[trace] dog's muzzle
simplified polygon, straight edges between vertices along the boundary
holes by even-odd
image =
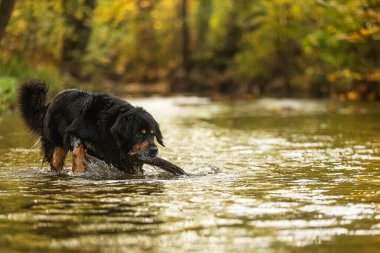
[[[151,157],[156,157],[158,153],[158,148],[154,145],[153,145],[149,147],[148,151],[148,155]]]

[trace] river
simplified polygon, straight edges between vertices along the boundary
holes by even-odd
[[[121,176],[110,172],[88,174],[83,177],[73,176],[68,173],[70,162],[65,163],[67,172],[60,174],[50,172],[46,163],[42,163],[35,137],[25,129],[17,114],[6,114],[0,117],[0,251],[4,253],[23,252],[256,252],[378,252],[380,243],[380,104],[351,104],[312,100],[292,100],[262,99],[254,101],[213,102],[203,98],[192,97],[152,98],[131,99],[132,104],[142,106],[152,113],[161,126],[166,146],[161,148],[158,155],[180,166],[193,175],[178,177],[171,176],[160,170],[147,166],[145,176]]]

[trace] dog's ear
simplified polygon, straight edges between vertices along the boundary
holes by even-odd
[[[156,129],[154,129],[156,136],[157,142],[161,145],[165,147],[165,146],[163,142],[163,138],[162,134],[160,130],[159,124],[156,122],[155,121],[154,128]]]
[[[119,129],[120,128],[119,125],[121,124],[121,120],[123,120],[119,117],[117,117],[115,121],[110,130],[111,133],[114,138],[115,139],[118,146],[121,146],[119,141],[120,137],[118,136],[120,136]]]
[[[112,135],[115,139],[117,142],[119,146],[123,144],[119,141],[127,142],[132,139],[133,135],[133,118],[132,120],[133,115],[125,115],[118,117],[113,125],[110,130]]]

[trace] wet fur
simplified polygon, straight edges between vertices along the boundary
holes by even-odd
[[[156,147],[153,140],[155,135],[157,142],[163,145],[163,138],[158,124],[150,114],[141,108],[133,106],[125,101],[107,94],[92,94],[85,91],[74,89],[65,90],[57,94],[52,100],[50,104],[46,104],[48,88],[42,80],[31,80],[22,83],[19,89],[19,104],[22,117],[27,126],[35,133],[40,136],[44,158],[50,165],[53,170],[61,170],[67,152],[75,150],[75,145],[80,148],[84,147],[87,153],[100,159],[127,173],[142,173],[142,164],[137,164],[130,159],[130,155],[135,152],[147,152],[148,148]],[[151,129],[154,134],[151,136],[136,134],[142,129]]]

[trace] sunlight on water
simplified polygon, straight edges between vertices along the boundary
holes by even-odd
[[[376,252],[380,245],[380,114],[378,104],[365,104],[349,105],[307,100],[284,100],[266,99],[249,102],[220,103],[197,97],[133,99],[131,103],[142,106],[152,113],[160,124],[165,138],[166,148],[160,148],[160,156],[177,164],[192,175],[176,177],[156,168],[145,166],[146,176],[125,175],[99,161],[89,165],[89,170],[80,177],[71,175],[68,161],[64,173],[58,174],[49,171],[46,164],[41,164],[41,156],[34,146],[36,139],[25,131],[16,115],[4,115],[0,120],[0,252],[124,252],[128,251],[171,252],[295,252],[320,251],[345,252],[349,251]]]

